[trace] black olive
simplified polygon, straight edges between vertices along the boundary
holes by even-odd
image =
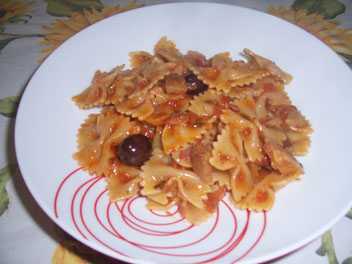
[[[196,95],[205,91],[208,89],[208,86],[205,84],[200,80],[199,80],[195,74],[192,73],[185,76],[185,80],[187,84],[187,89],[188,87],[187,94],[190,95]]]
[[[117,153],[119,160],[128,165],[136,166],[140,166],[146,161],[150,158],[151,153],[152,149],[152,145],[149,139],[145,136],[140,134],[135,134],[137,135],[132,135],[124,139],[121,144],[118,145]]]

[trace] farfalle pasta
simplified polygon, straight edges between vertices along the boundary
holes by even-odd
[[[203,134],[205,134],[207,130],[211,128],[211,124],[209,119],[204,119],[201,117],[189,112],[187,112],[175,116],[170,118],[167,123],[164,127],[162,133],[162,142],[164,151],[168,154],[174,151],[178,150],[183,147],[190,143],[192,143],[201,138]]]
[[[236,208],[256,211],[269,210],[274,206],[276,192],[302,176],[304,171],[296,156],[305,155],[309,150],[312,128],[309,122],[293,104],[285,90],[285,85],[292,80],[291,76],[272,61],[248,49],[243,49],[242,58],[233,59],[229,52],[221,52],[208,58],[197,51],[180,52],[173,42],[164,37],[156,43],[153,52],[137,51],[129,53],[130,68],[120,65],[108,72],[97,71],[93,77],[91,84],[81,93],[73,97],[73,101],[82,109],[94,107],[100,109],[100,113],[90,114],[78,130],[77,139],[78,146],[74,157],[82,168],[90,174],[105,177],[110,199],[114,201],[140,195],[147,199],[147,207],[151,210],[167,211],[173,206],[177,206],[181,215],[194,224],[199,224],[212,216],[224,195],[230,195]]]
[[[227,52],[217,54],[208,60],[207,63],[199,63],[200,59],[203,55],[193,52],[189,52],[186,57],[187,64],[190,68],[201,80],[212,88],[214,88],[219,91],[229,92],[232,87],[254,84],[258,80],[266,76],[270,75],[270,71],[265,67],[264,63],[260,64],[256,62],[254,55],[247,56],[251,58],[247,63],[241,60],[234,61],[230,58],[230,54]]]

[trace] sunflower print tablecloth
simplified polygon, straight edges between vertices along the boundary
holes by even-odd
[[[108,258],[88,248],[74,240],[58,228],[40,209],[25,186],[23,180],[17,167],[13,140],[14,124],[17,106],[22,92],[31,76],[43,60],[47,56],[67,39],[86,27],[109,16],[147,5],[177,1],[122,1],[88,0],[45,0],[37,1],[15,0],[0,0],[0,169],[0,263],[23,263],[88,264],[123,263]],[[352,0],[302,0],[290,1],[268,0],[233,0],[231,1],[217,1],[256,9],[282,18],[301,27],[318,38],[334,50],[352,67]],[[273,262],[278,263],[338,263],[347,264],[352,263],[352,210],[329,231],[306,247]]]

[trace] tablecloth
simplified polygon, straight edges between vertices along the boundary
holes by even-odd
[[[122,263],[106,257],[84,246],[66,234],[48,218],[35,202],[25,185],[17,166],[14,148],[14,126],[17,106],[27,82],[45,57],[68,38],[87,26],[108,16],[134,8],[143,8],[143,6],[177,1],[116,1],[94,0],[47,0],[43,1],[1,0],[0,5],[0,166],[0,224],[0,263],[84,263]],[[351,66],[352,62],[352,1],[324,0],[301,0],[291,1],[269,0],[264,1],[252,0],[218,1],[219,2],[248,7],[273,14],[289,21],[307,30],[333,49]],[[276,263],[352,263],[352,210],[329,231],[319,238],[303,248],[289,255],[274,261]],[[81,21],[88,9],[91,15],[91,20]],[[70,30],[64,30],[60,25],[63,21]]]

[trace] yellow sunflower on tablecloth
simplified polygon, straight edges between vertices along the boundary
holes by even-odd
[[[125,262],[117,260],[101,254],[91,249],[77,241],[70,238],[66,238],[61,241],[57,246],[54,251],[51,260],[51,264],[90,264],[94,263],[98,264],[121,264]]]
[[[32,3],[27,1],[27,2],[18,1],[14,0],[1,0],[0,3],[0,26],[6,23],[10,23],[12,19],[19,18],[26,15],[30,11]]]
[[[314,13],[308,15],[305,10],[301,9],[296,9],[284,7],[269,7],[268,12],[273,15],[284,19],[304,29],[317,37],[329,46],[338,53],[346,57],[352,57],[352,29],[348,29],[342,28],[337,20],[331,20],[325,19],[322,15]]]
[[[85,260],[83,259],[74,252],[62,245],[59,245],[55,250],[55,251],[52,257],[52,264],[90,264]]]
[[[84,10],[81,12],[73,12],[69,18],[65,19],[58,19],[56,20],[48,26],[43,26],[44,33],[44,37],[39,43],[44,46],[42,50],[42,55],[40,61],[44,59],[54,50],[59,46],[67,39],[83,29],[103,19],[119,13],[140,7],[141,6],[135,3],[131,3],[124,7],[116,6],[107,6],[100,10],[93,9],[91,10]]]

